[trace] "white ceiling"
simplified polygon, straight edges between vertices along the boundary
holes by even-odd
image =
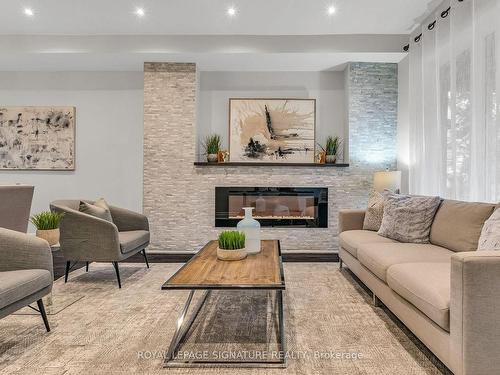
[[[417,18],[426,11],[429,0],[22,0],[1,0],[0,23],[0,34],[64,34],[68,35],[125,34],[208,34],[282,35],[357,34],[406,34],[410,32]],[[142,7],[146,13],[143,18],[139,18],[133,13],[137,7]],[[238,11],[235,17],[228,17],[226,11],[230,5]],[[28,17],[22,12],[25,7],[33,8],[34,17]],[[327,8],[333,5],[336,9],[335,15],[327,16]]]
[[[0,71],[142,71],[144,61],[177,61],[197,63],[200,70],[215,71],[309,71],[340,70],[348,61],[387,62],[399,62],[405,55],[401,49],[419,16],[426,12],[430,0],[21,0],[0,0]],[[236,16],[231,18],[225,13],[231,5],[237,10]],[[138,6],[144,9],[146,15],[140,19],[134,13]],[[23,13],[26,6],[33,10],[35,16],[29,17]],[[327,8],[333,5],[337,11],[331,16],[327,16]]]

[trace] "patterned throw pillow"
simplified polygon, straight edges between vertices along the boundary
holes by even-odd
[[[370,196],[367,209],[365,215],[363,226],[363,229],[366,230],[379,231],[382,221],[384,209],[385,193],[381,193],[373,190]]]
[[[80,202],[79,211],[88,214],[108,221],[113,222],[109,207],[105,200],[101,198],[92,204],[82,201]]]
[[[388,194],[385,200],[383,217],[381,226],[378,232],[379,235],[402,242],[413,243],[429,243],[429,238],[431,226],[436,212],[442,200],[438,197],[428,197]]]
[[[481,233],[479,240],[478,246],[478,250],[482,250],[486,251],[491,250],[500,250],[500,209],[496,209],[490,217],[484,224]]]

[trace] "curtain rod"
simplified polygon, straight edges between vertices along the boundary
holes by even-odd
[[[440,15],[442,19],[447,18],[450,13],[452,9],[452,8],[451,4],[447,9],[443,10]],[[430,31],[434,29],[436,25],[437,21],[437,19],[427,25],[427,29]],[[419,43],[423,37],[423,33],[421,33],[415,37],[414,40],[415,43]],[[404,52],[408,52],[410,48],[410,43],[409,43],[405,45],[404,45],[402,49]],[[457,0],[457,2],[461,3],[465,0]]]

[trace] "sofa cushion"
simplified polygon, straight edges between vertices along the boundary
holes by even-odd
[[[450,272],[451,264],[448,262],[444,263],[409,263],[394,265],[387,270],[387,282],[390,288],[413,305],[439,326],[447,331],[450,331]]]
[[[43,289],[51,285],[52,281],[52,275],[48,270],[40,269],[29,269],[27,270],[17,270],[0,272],[0,309],[10,305]]]
[[[431,243],[435,245],[445,247],[456,252],[469,251],[473,251],[477,250],[478,242],[484,222],[490,217],[495,208],[495,204],[465,202],[450,200],[444,200],[441,204],[436,214],[431,228],[430,239]]]
[[[352,255],[357,258],[357,250],[359,246],[364,243],[395,243],[396,241],[380,236],[376,232],[368,230],[351,230],[340,233],[339,238],[339,243],[341,247]]]
[[[367,268],[380,279],[386,282],[386,274],[389,267],[393,265],[407,263],[450,262],[451,257],[454,253],[448,249],[430,244],[389,243],[364,243],[359,246],[357,252],[357,257],[361,264]]]
[[[134,250],[144,245],[144,246],[148,244],[150,239],[150,234],[148,231],[140,230],[135,230],[133,231],[125,231],[119,232],[119,237],[120,247],[122,254],[124,254]]]

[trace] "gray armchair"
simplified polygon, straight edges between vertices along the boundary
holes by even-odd
[[[121,283],[118,262],[141,252],[148,268],[149,266],[145,249],[149,244],[150,237],[148,220],[146,216],[126,209],[110,206],[113,223],[79,211],[80,200],[59,200],[51,203],[50,207],[52,211],[63,212],[64,216],[60,225],[60,244],[62,253],[66,260],[65,282],[67,282],[70,270],[80,261],[86,262],[86,270],[89,271],[89,262],[111,262],[115,269],[119,288],[121,288]],[[94,201],[83,200],[90,203]]]
[[[53,283],[53,269],[51,249],[46,241],[37,237],[0,227],[0,319],[36,301],[47,331],[49,332],[50,328],[44,307],[42,297],[50,293]]]
[[[0,227],[26,233],[27,231],[32,201],[34,190],[34,186],[31,186],[18,184],[16,185],[0,185]]]

